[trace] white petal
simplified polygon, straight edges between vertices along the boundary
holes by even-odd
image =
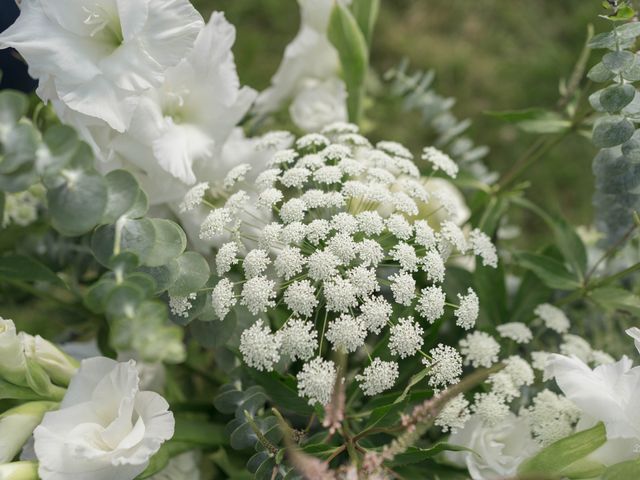
[[[635,346],[639,353],[640,353],[640,328],[637,327],[633,327],[626,330],[626,334],[633,338]]]

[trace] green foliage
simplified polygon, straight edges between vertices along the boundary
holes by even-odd
[[[593,67],[588,75],[591,80],[598,83],[613,82],[612,84],[597,91],[590,96],[589,100],[595,110],[604,114],[593,125],[592,139],[594,144],[601,149],[594,160],[593,169],[596,179],[596,191],[594,202],[597,208],[597,223],[599,228],[607,234],[606,243],[611,244],[622,238],[633,222],[633,214],[640,206],[640,195],[636,189],[640,184],[640,176],[636,167],[637,150],[639,146],[635,139],[637,130],[634,124],[638,119],[639,106],[636,88],[631,84],[640,80],[640,61],[638,55],[631,50],[640,31],[637,21],[616,26],[610,31],[595,36],[590,43],[591,48],[611,50],[603,55],[602,61]],[[633,15],[633,10],[624,5],[608,18],[613,21],[628,21]]]
[[[603,424],[599,423],[591,429],[579,432],[553,443],[539,452],[533,457],[527,460],[520,465],[518,472],[520,476],[537,475],[555,477],[582,478],[590,478],[598,476],[603,470],[603,465],[584,459],[588,454],[594,451],[606,442],[606,432]]]
[[[369,56],[367,42],[364,34],[350,10],[337,1],[332,10],[327,34],[331,42],[337,49],[341,64],[348,95],[347,106],[350,121],[357,124],[360,120],[364,90],[364,83],[367,73]],[[371,11],[372,6],[366,7],[360,2],[359,11],[368,10],[366,24],[367,34],[371,32],[375,18],[375,12]]]

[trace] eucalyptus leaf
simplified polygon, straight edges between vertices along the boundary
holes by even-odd
[[[613,113],[621,110],[632,101],[636,93],[636,88],[629,84],[623,84],[619,85],[613,85],[602,90],[599,96],[599,102],[606,112]]]
[[[127,214],[135,205],[139,192],[139,188],[138,183],[131,173],[123,170],[115,170],[108,173],[105,177],[107,185],[108,198],[106,208],[102,218],[101,223],[107,224],[114,223],[121,217]]]
[[[191,251],[182,254],[171,263],[174,270],[175,281],[169,290],[170,294],[176,296],[184,296],[197,291],[205,285],[209,278],[210,272],[209,266],[205,258],[201,254]]]
[[[598,83],[602,83],[607,82],[611,80],[615,77],[615,74],[606,68],[602,62],[595,64],[587,73],[587,77],[592,81]]]
[[[631,138],[635,130],[633,123],[629,120],[620,116],[606,116],[598,119],[594,125],[592,134],[593,138],[593,142],[597,147],[604,148],[608,148],[622,144]]]
[[[622,50],[608,53],[603,56],[602,62],[605,67],[612,72],[617,74],[633,66],[635,59],[635,55],[631,52]]]
[[[92,230],[100,221],[106,209],[108,195],[106,182],[103,177],[95,172],[76,170],[62,171],[63,182],[60,186],[47,190],[47,199],[53,227],[64,235],[77,236],[84,234]]]
[[[0,92],[0,125],[3,126],[12,125],[16,123],[27,113],[28,105],[28,101],[26,95],[14,90],[4,90]]]

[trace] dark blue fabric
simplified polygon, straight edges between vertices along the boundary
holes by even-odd
[[[14,50],[10,49],[0,50],[0,69],[2,72],[2,79],[0,83],[0,89],[10,88],[26,92],[31,92],[36,88],[37,82],[28,75],[27,66]],[[14,0],[0,0],[0,31],[3,31],[11,25],[19,15],[19,10]]]

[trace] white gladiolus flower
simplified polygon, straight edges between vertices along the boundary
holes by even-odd
[[[592,370],[584,361],[575,356],[568,357],[563,355],[553,354],[548,361],[545,373],[548,378],[554,378],[564,395],[582,411],[582,420],[577,429],[589,428],[599,421],[603,422],[606,429],[607,439],[615,444],[615,448],[608,448],[606,443],[601,453],[593,453],[608,465],[636,457],[635,447],[640,441],[640,419],[637,414],[640,408],[640,367],[632,367],[632,361],[626,356],[614,364],[601,365]]]
[[[51,410],[57,409],[58,404],[54,402],[37,401],[35,402],[29,402],[7,410],[0,415],[0,464],[9,462],[18,454],[33,432],[36,427],[40,424],[45,413]],[[0,479],[4,477],[0,473]]]
[[[445,452],[446,459],[467,470],[472,480],[497,480],[516,476],[519,465],[526,459],[535,454],[538,448],[533,439],[526,420],[509,413],[502,421],[492,426],[486,425],[478,415],[472,415],[463,428],[453,432],[448,441],[453,444],[465,447],[472,451],[462,452]]]
[[[340,63],[336,49],[327,38],[327,29],[330,15],[334,0],[297,0],[300,6],[302,20],[300,29],[296,37],[286,48],[282,62],[271,81],[271,86],[260,94],[256,103],[256,110],[263,115],[277,110],[289,99],[293,98],[290,110],[291,117],[298,127],[307,131],[317,131],[330,122],[345,121],[347,117],[345,104],[346,98],[346,90],[343,82],[339,77]]]
[[[223,148],[234,128],[246,113],[257,93],[247,87],[240,87],[231,48],[235,40],[235,28],[227,22],[222,13],[216,12],[199,34],[190,53],[177,65],[166,72],[164,83],[159,87],[146,92],[134,114],[130,127],[126,133],[116,136],[106,148],[113,151],[124,162],[145,173],[139,177],[152,202],[179,200],[188,185],[194,184],[196,179],[209,182],[211,186],[221,186],[227,173],[238,167],[238,157],[229,160],[234,163],[227,164]],[[240,178],[247,173],[246,168],[237,173]]]
[[[139,102],[139,92],[161,84],[168,68],[176,65],[190,51],[203,24],[202,18],[188,0],[142,0],[131,2],[116,0],[85,1],[81,0],[30,0],[21,3],[21,14],[15,23],[0,35],[0,48],[13,47],[26,59],[31,75],[40,80],[39,95],[44,101],[53,100],[76,113],[105,121],[112,129],[122,132],[129,127],[133,113]]]
[[[309,79],[303,82],[289,109],[291,118],[298,127],[307,132],[319,132],[323,126],[330,122],[340,120],[347,120],[346,102],[347,96],[346,88],[343,81],[336,77],[332,77],[322,81],[314,79]]]
[[[59,410],[45,414],[42,423],[34,430],[35,450],[39,463],[39,475],[44,480],[110,480],[115,479],[132,480],[146,468],[152,455],[156,453],[162,444],[174,435],[174,419],[166,401],[157,393],[139,390],[139,380],[134,361],[119,363],[103,357],[96,357],[83,361],[78,372],[72,380]]]

